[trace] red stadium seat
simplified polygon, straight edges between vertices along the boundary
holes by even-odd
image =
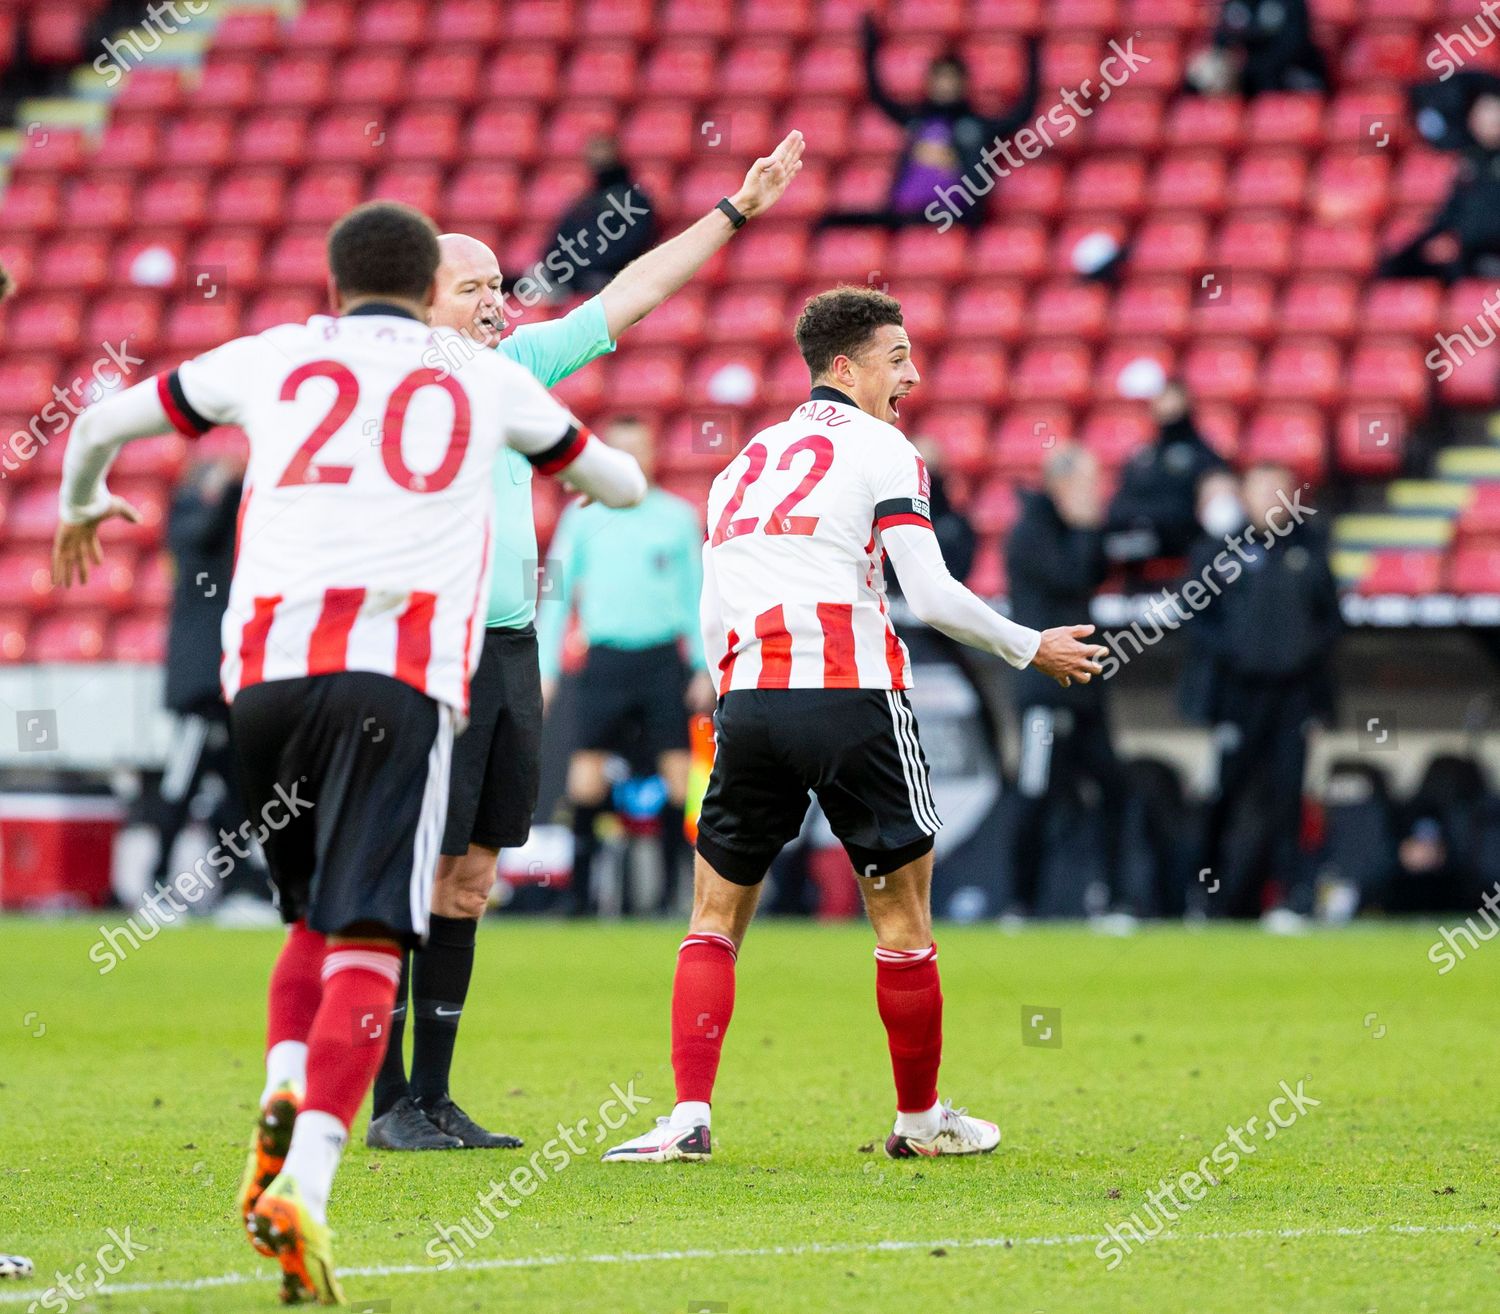
[[[1143,220],[1129,248],[1129,258],[1132,269],[1137,273],[1188,273],[1206,265],[1208,252],[1207,221],[1195,214],[1173,213],[1148,216]]]
[[[1296,244],[1296,227],[1288,217],[1264,215],[1231,216],[1221,225],[1215,242],[1214,257],[1210,264],[1233,270],[1236,275],[1246,271],[1257,271],[1278,275],[1286,273],[1291,267]]]
[[[1352,278],[1337,274],[1299,277],[1287,285],[1278,313],[1278,324],[1285,331],[1343,338],[1351,337],[1360,327],[1358,286]]]
[[[1146,404],[1138,402],[1120,402],[1096,407],[1088,413],[1082,428],[1081,439],[1104,467],[1112,469],[1120,466],[1140,448],[1154,440],[1158,428]]]
[[[52,604],[54,591],[51,581],[50,548],[9,549],[0,550],[0,608],[25,610],[33,614],[47,611]]]
[[[790,50],[786,44],[774,41],[747,41],[734,45],[719,67],[719,94],[756,97],[770,100],[782,98],[792,90]]]
[[[369,0],[359,6],[356,33],[357,41],[363,45],[420,45],[424,39],[430,15],[427,5],[420,0]]]
[[[83,230],[121,230],[139,218],[134,206],[132,185],[122,178],[89,175],[72,182],[67,188],[62,219],[64,225]]]
[[[1287,338],[1275,344],[1266,357],[1262,371],[1262,387],[1264,395],[1277,400],[1305,401],[1329,405],[1340,395],[1343,379],[1343,361],[1337,347],[1330,342],[1311,338]]]
[[[1115,331],[1127,335],[1159,336],[1177,340],[1187,334],[1191,307],[1191,294],[1188,281],[1178,278],[1135,278],[1121,286],[1110,317]]]
[[[1365,275],[1372,269],[1376,260],[1376,244],[1373,232],[1367,225],[1346,224],[1312,224],[1302,227],[1297,238],[1297,266],[1304,271],[1329,271]]]
[[[1228,195],[1229,203],[1235,207],[1292,210],[1300,209],[1308,185],[1307,160],[1301,151],[1285,147],[1251,151],[1241,157],[1230,180]]]
[[[234,149],[234,159],[246,164],[265,164],[293,168],[302,166],[308,157],[308,124],[306,116],[292,111],[270,114],[257,114],[249,117],[242,126]]]
[[[314,315],[328,312],[327,299],[311,292],[292,290],[265,292],[255,300],[247,313],[244,332],[252,334],[259,333],[276,326],[293,323],[304,323]]]
[[[826,96],[848,102],[863,98],[866,91],[864,71],[857,47],[851,40],[817,40],[798,56],[796,71],[796,87],[798,94]]]
[[[810,236],[802,225],[786,227],[761,227],[761,223],[774,224],[774,214],[746,229],[729,246],[727,267],[732,280],[743,282],[765,280],[795,283],[808,275],[810,268]]]
[[[6,344],[13,350],[0,357],[0,398],[4,399],[4,405],[15,413],[35,414],[53,400],[52,386],[60,381],[58,363],[54,356],[42,355],[21,356],[13,353],[14,342]]]
[[[334,93],[334,66],[330,57],[324,53],[300,51],[263,64],[258,94],[260,104],[272,109],[296,109],[305,113],[317,110],[328,104]]]
[[[1297,405],[1271,405],[1263,408],[1255,414],[1246,432],[1244,458],[1247,462],[1272,461],[1285,465],[1299,476],[1315,483],[1322,482],[1327,462],[1327,434],[1322,413],[1315,406]]]
[[[486,71],[484,90],[490,96],[503,98],[504,102],[519,105],[531,102],[546,105],[555,100],[558,94],[559,66],[557,51],[547,46],[514,45],[503,47]]]
[[[236,299],[232,296],[212,301],[191,300],[180,302],[168,312],[163,331],[164,346],[169,353],[182,357],[195,355],[239,336],[239,308]]]
[[[1229,274],[1222,296],[1213,296],[1216,286],[1196,290],[1191,317],[1192,331],[1202,334],[1220,333],[1259,340],[1272,336],[1277,327],[1275,312],[1275,284],[1264,275],[1234,271]]]
[[[820,280],[864,283],[889,266],[887,236],[881,229],[832,229],[819,234],[814,241],[809,271],[811,277]]]
[[[1387,209],[1387,195],[1390,184],[1390,160],[1386,154],[1344,147],[1330,151],[1318,165],[1310,186],[1310,209],[1317,218],[1326,222],[1339,223],[1354,219],[1367,220],[1379,217]]]
[[[1460,538],[1482,537],[1500,539],[1500,482],[1482,482],[1474,484],[1471,499],[1459,514],[1457,528]]]
[[[288,43],[292,48],[340,51],[352,46],[355,38],[355,6],[340,0],[324,3],[314,0],[293,19],[289,32]]]
[[[52,179],[21,179],[11,182],[0,196],[0,223],[7,234],[30,231],[49,231],[57,225],[60,212],[58,183]]]
[[[1035,477],[1048,455],[1058,444],[1075,438],[1073,411],[1068,407],[1049,402],[1045,403],[1026,403],[1011,407],[1005,414],[995,435],[992,466],[997,473],[1008,473],[1020,477]]]
[[[1053,340],[1035,342],[1024,349],[1016,364],[1011,381],[1011,394],[1019,401],[1027,402],[1046,401],[1071,405],[1087,400],[1091,376],[1091,354],[1087,348],[1070,342]]]
[[[14,664],[27,659],[29,650],[30,617],[26,609],[8,608],[0,611],[0,660]]]
[[[990,347],[956,346],[948,349],[931,373],[930,391],[933,396],[952,403],[975,402],[990,406],[1000,405],[1006,398],[1008,381],[1006,356],[1003,350]],[[1032,397],[1056,395],[1051,393],[1032,393]]]
[[[1286,146],[1314,148],[1322,141],[1324,99],[1315,93],[1262,93],[1249,102],[1246,126],[1248,139],[1260,146]]]
[[[1015,484],[1011,479],[992,479],[985,483],[966,509],[968,517],[976,531],[982,536],[1007,535],[1019,515],[1019,501]]]
[[[1350,360],[1347,373],[1347,395],[1352,399],[1376,398],[1397,400],[1412,413],[1420,411],[1428,402],[1433,375],[1424,362],[1425,345],[1394,338],[1376,338],[1358,344]]]
[[[1030,309],[1029,333],[1037,337],[1076,335],[1086,341],[1096,341],[1108,332],[1109,293],[1102,284],[1071,281],[1048,283],[1034,291]]]
[[[935,405],[922,412],[920,427],[921,436],[935,440],[943,451],[945,468],[961,474],[976,475],[986,471],[989,460],[989,412],[986,407],[975,405]]]
[[[110,280],[109,243],[107,238],[97,234],[77,237],[61,236],[43,245],[36,271],[39,286],[58,291],[99,291]]]
[[[94,302],[90,308],[84,335],[90,341],[115,343],[128,339],[131,351],[143,354],[153,353],[158,347],[161,318],[161,299],[158,293],[147,291],[124,291],[106,294]]]
[[[283,36],[280,18],[274,11],[231,11],[221,18],[214,32],[214,49],[258,55],[268,54],[280,48]]]
[[[1244,405],[1256,397],[1258,354],[1250,344],[1230,341],[1211,341],[1194,345],[1188,351],[1183,364],[1184,379],[1191,391],[1201,399]]]
[[[1500,548],[1472,548],[1460,546],[1454,553],[1449,569],[1447,584],[1452,591],[1462,594],[1500,594]]]
[[[997,202],[1007,215],[1034,215],[1049,219],[1062,213],[1067,208],[1066,195],[1069,182],[1066,166],[1059,162],[1040,159],[1021,169],[1015,170],[998,184],[1003,201]]]
[[[439,102],[461,105],[466,111],[480,99],[482,64],[479,52],[463,47],[442,46],[428,50],[417,62],[410,79],[413,100],[420,102]]]
[[[80,335],[82,326],[82,302],[75,296],[33,296],[21,297],[9,313],[6,326],[6,345],[8,350],[28,352],[60,351],[70,348]],[[6,397],[7,404],[13,404],[12,398]]]
[[[1123,395],[1121,385],[1123,372],[1143,361],[1155,361],[1165,376],[1172,377],[1177,371],[1177,353],[1169,343],[1157,339],[1131,337],[1112,341],[1097,358],[1094,373],[1094,396],[1101,404],[1119,401]]]
[[[716,300],[714,312],[705,325],[705,337],[709,342],[723,343],[742,342],[769,345],[782,343],[787,336],[786,289],[780,284],[761,284],[727,289]]]
[[[30,660],[37,662],[93,662],[104,658],[108,614],[98,610],[70,610],[59,614],[42,618],[33,628],[28,653]]]
[[[968,231],[957,226],[941,233],[934,226],[906,227],[894,237],[889,255],[890,272],[901,279],[928,278],[940,280],[958,280],[966,276],[973,266],[968,253]]]
[[[1370,400],[1344,409],[1339,415],[1334,432],[1334,460],[1340,472],[1353,476],[1391,477],[1399,473],[1404,460],[1408,423],[1399,404],[1393,401]]]
[[[265,272],[269,280],[275,283],[298,285],[323,285],[327,280],[326,231],[322,229],[307,228],[288,231],[273,244],[267,256]]]
[[[1070,211],[1099,210],[1130,216],[1137,214],[1146,205],[1146,175],[1144,161],[1139,156],[1109,154],[1081,161],[1072,172],[1067,191],[1067,203]]]
[[[635,48],[626,42],[602,42],[580,46],[570,60],[563,81],[563,93],[568,96],[623,100],[633,93],[637,79],[637,66]]]
[[[965,283],[956,290],[950,308],[950,326],[954,334],[964,340],[996,340],[1008,343],[1017,341],[1024,332],[1027,297],[1024,285],[1016,279],[982,279]]]
[[[112,628],[107,645],[110,657],[116,661],[158,666],[165,658],[167,633],[167,614],[161,610],[134,614],[117,621]]]
[[[1169,112],[1166,130],[1166,144],[1174,148],[1191,147],[1210,147],[1232,150],[1240,149],[1244,139],[1243,109],[1240,100],[1229,97],[1184,97],[1176,102]]]
[[[284,208],[286,222],[296,224],[331,224],[364,198],[363,174],[355,167],[329,167],[305,170],[285,201]]]
[[[495,45],[505,34],[504,16],[499,8],[488,0],[446,0],[443,4],[437,6],[433,18],[434,26],[433,35],[438,41],[460,43],[471,46]]]
[[[1193,150],[1169,153],[1161,159],[1151,181],[1149,194],[1152,206],[1158,209],[1177,209],[1203,213],[1216,213],[1224,208],[1228,191],[1228,177],[1224,155],[1216,151]]]
[[[540,127],[538,111],[532,105],[486,105],[469,119],[462,150],[464,161],[487,160],[526,163],[534,162],[540,154]]]
[[[1364,595],[1391,594],[1421,596],[1438,592],[1442,588],[1444,557],[1440,551],[1414,549],[1384,549],[1372,553],[1369,568],[1358,584],[1357,591]]]
[[[972,267],[992,276],[1010,275],[1033,279],[1048,268],[1048,243],[1046,227],[1035,221],[1024,220],[1013,222],[998,221],[987,224],[977,233],[971,249]]]
[[[137,195],[131,217],[133,222],[154,226],[195,228],[203,225],[209,216],[209,179],[205,174],[173,172],[146,179]]]
[[[581,16],[583,29],[588,35],[641,40],[649,36],[652,28],[652,0],[591,0],[584,8]]]

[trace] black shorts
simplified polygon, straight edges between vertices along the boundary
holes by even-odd
[[[675,643],[632,651],[600,645],[591,646],[576,686],[574,747],[578,749],[618,753],[639,766],[655,770],[656,760],[663,752],[689,749],[689,718],[685,703],[689,671]]]
[[[230,712],[246,810],[263,843],[284,921],[302,920],[322,934],[380,927],[409,946],[425,938],[448,783],[453,720],[451,711],[395,678],[368,672],[343,672],[255,684],[238,693]]]
[[[471,684],[470,724],[455,742],[446,821],[441,850],[444,855],[462,856],[471,844],[494,850],[526,843],[539,794],[543,711],[537,639],[533,625],[522,629],[487,629],[484,634],[479,665]]]
[[[733,690],[721,698],[714,716],[716,758],[699,819],[698,853],[724,878],[743,885],[758,884],[778,852],[799,833],[813,792],[860,876],[886,875],[930,851],[941,824],[932,800],[926,759],[919,742],[915,718],[904,692],[866,689],[790,689],[786,690]]]

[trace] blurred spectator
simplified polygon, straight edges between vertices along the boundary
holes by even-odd
[[[1437,755],[1428,764],[1412,798],[1399,812],[1397,866],[1384,901],[1385,911],[1394,914],[1429,914],[1472,907],[1481,886],[1475,859],[1479,811],[1486,801],[1487,786],[1476,762],[1451,755]]]
[[[703,530],[695,507],[654,485],[637,507],[615,511],[598,504],[570,506],[559,523],[547,559],[547,594],[538,607],[538,632],[544,696],[549,707],[554,702],[567,623],[574,607],[589,651],[575,693],[567,794],[573,812],[574,852],[572,891],[573,912],[584,913],[592,906],[591,875],[597,848],[596,823],[612,809],[607,764],[612,753],[654,765],[664,782],[666,799],[657,816],[665,874],[663,908],[671,905],[686,853],[683,807],[690,763],[689,711],[709,712],[715,701],[714,685],[704,669],[698,616]],[[644,421],[622,416],[604,430],[605,441],[633,455],[651,481],[655,473],[655,439]]]
[[[1303,783],[1309,734],[1314,722],[1332,719],[1332,653],[1341,627],[1338,599],[1322,527],[1304,506],[1300,522],[1294,512],[1301,489],[1290,470],[1268,462],[1251,468],[1241,486],[1249,527],[1226,538],[1213,532],[1194,551],[1190,577],[1207,585],[1207,603],[1185,623],[1191,649],[1183,680],[1184,711],[1193,719],[1212,725],[1217,759],[1215,781],[1198,867],[1220,886],[1208,900],[1211,911],[1226,916],[1253,917],[1262,911],[1262,886],[1274,879],[1284,892],[1301,884],[1300,849]],[[1204,506],[1221,496],[1225,475],[1205,480]]]
[[[173,560],[175,579],[165,665],[165,705],[178,719],[158,789],[143,796],[142,807],[160,842],[153,879],[162,887],[171,877],[172,850],[200,791],[213,800],[208,823],[214,831],[236,832],[246,820],[230,740],[229,714],[220,689],[221,623],[228,598],[244,469],[244,454],[234,453],[199,461],[173,495],[166,532],[166,547]],[[247,899],[268,903],[269,891],[263,870],[254,859],[238,862],[220,887],[223,898],[235,901],[225,911],[231,914]]]
[[[14,282],[8,271],[0,265],[0,301],[4,301],[14,290]]]
[[[1487,70],[1465,69],[1446,78],[1412,86],[1408,92],[1418,133],[1434,148],[1449,151],[1469,151],[1477,145],[1468,125],[1470,110],[1481,95],[1500,95],[1500,76]]]
[[[1122,469],[1120,484],[1108,509],[1106,551],[1112,561],[1136,561],[1185,555],[1200,534],[1196,498],[1204,475],[1227,468],[1224,459],[1203,439],[1192,418],[1190,397],[1184,383],[1170,379],[1151,405],[1159,432],[1154,442],[1136,451]]]
[[[893,228],[927,222],[924,212],[940,189],[955,187],[962,179],[982,176],[983,151],[999,139],[1007,138],[1033,118],[1039,83],[1039,45],[1034,38],[1028,42],[1026,83],[1017,103],[1002,115],[986,116],[973,107],[969,99],[969,76],[966,64],[957,54],[946,53],[933,60],[925,74],[924,97],[920,102],[898,102],[887,92],[878,72],[880,35],[872,16],[863,19],[864,57],[871,101],[907,133],[885,208],[874,211],[829,214],[822,219],[820,227],[877,225]],[[959,222],[976,225],[983,221],[984,206],[975,205],[965,210]]]
[[[614,140],[601,136],[591,139],[585,149],[585,160],[593,176],[591,186],[573,203],[560,220],[548,250],[533,273],[543,282],[552,285],[556,299],[597,293],[628,264],[650,247],[655,237],[656,223],[652,203],[620,158]]]
[[[1469,276],[1488,277],[1500,272],[1500,94],[1486,92],[1473,99],[1466,118],[1467,133],[1473,144],[1465,150],[1463,162],[1447,199],[1424,231],[1382,261],[1378,274],[1385,277],[1408,278],[1439,277],[1448,283]]]
[[[1202,93],[1218,95],[1236,93],[1249,97],[1272,91],[1321,91],[1329,87],[1325,60],[1313,41],[1307,0],[1224,0],[1212,47],[1191,60],[1187,75],[1188,88]]]
[[[1021,738],[1017,785],[1018,800],[1011,858],[1013,913],[1027,915],[1036,911],[1052,818],[1068,790],[1081,778],[1091,780],[1098,790],[1105,847],[1105,876],[1111,887],[1110,902],[1115,913],[1125,912],[1121,895],[1123,843],[1130,790],[1125,771],[1115,754],[1107,710],[1105,681],[1100,678],[1065,688],[1029,667],[1016,675],[1015,690]],[[1006,548],[1012,615],[1017,622],[1041,630],[1074,623],[1089,614],[1090,603],[1106,571],[1101,539],[1102,504],[1097,461],[1087,450],[1070,444],[1058,447],[1045,462],[1043,490],[1023,492],[1023,508]]]
[[[976,552],[977,537],[970,523],[949,498],[945,474],[945,456],[941,445],[932,439],[919,437],[912,442],[926,465],[930,483],[929,499],[931,520],[943,558],[952,576],[961,582],[966,580],[972,569]],[[888,562],[886,567],[887,581],[891,593],[899,596],[901,589],[893,565]]]

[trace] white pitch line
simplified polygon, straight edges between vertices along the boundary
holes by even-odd
[[[1096,1245],[1111,1238],[1100,1235],[1067,1235],[1046,1237],[1010,1237],[828,1244],[818,1243],[759,1248],[701,1249],[582,1255],[547,1255],[460,1261],[445,1268],[434,1264],[381,1265],[338,1269],[341,1278],[439,1275],[454,1272],[558,1267],[576,1264],[623,1264],[823,1255],[873,1254],[935,1249],[968,1249]],[[1355,1237],[1375,1234],[1404,1236],[1469,1233],[1490,1230],[1491,1225],[1472,1223],[1456,1225],[1398,1225],[1192,1233],[1163,1233],[1152,1241],[1229,1241],[1318,1237]],[[191,1291],[279,1281],[279,1274],[268,1267],[255,1273],[231,1273],[207,1278],[111,1284],[91,1289],[91,1294],[108,1296],[158,1292]],[[0,1304],[17,1304],[39,1300],[43,1292],[28,1289],[0,1292]]]

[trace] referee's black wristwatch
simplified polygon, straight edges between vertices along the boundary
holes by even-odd
[[[716,208],[728,218],[735,230],[742,228],[747,221],[747,216],[740,212],[726,196],[718,202]]]

